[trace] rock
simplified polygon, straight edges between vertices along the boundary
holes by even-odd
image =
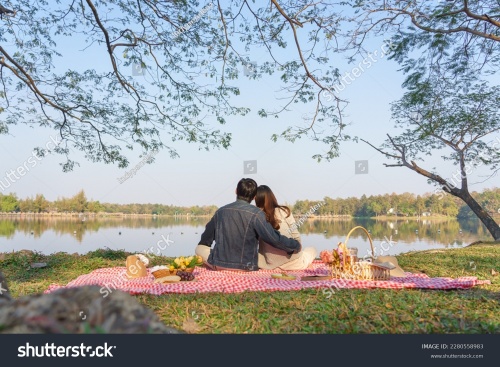
[[[0,304],[2,304],[4,302],[10,301],[12,300],[8,287],[7,282],[2,272],[0,272]]]
[[[31,266],[31,268],[43,268],[47,266],[47,263],[32,263]]]
[[[13,299],[4,290],[0,296],[0,322],[2,333],[18,334],[69,333],[77,334],[81,333],[130,334],[175,334],[184,333],[177,329],[166,326],[153,311],[140,303],[130,294],[116,290],[104,297],[98,286],[85,286],[79,287],[62,288],[47,294],[37,294]],[[0,272],[3,289],[8,289],[5,280]]]

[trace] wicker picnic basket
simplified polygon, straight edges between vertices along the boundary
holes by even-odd
[[[334,262],[331,263],[331,277],[339,279],[366,280],[390,280],[390,269],[378,265],[373,262],[375,260],[373,256],[368,257],[368,259],[360,261],[358,260],[357,256],[350,255],[350,250],[347,246],[347,243],[350,236],[355,230],[360,229],[364,231],[369,239],[372,256],[374,253],[373,242],[369,233],[363,226],[356,226],[350,230],[350,231],[347,235],[344,243],[339,243],[339,247],[343,249],[342,261]]]

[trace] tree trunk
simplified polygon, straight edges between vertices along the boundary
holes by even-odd
[[[462,187],[458,188],[451,184],[441,177],[426,170],[420,167],[412,160],[411,164],[405,161],[403,165],[412,170],[440,184],[444,192],[457,197],[463,200],[482,222],[493,237],[495,241],[500,240],[500,227],[495,221],[470,194],[468,190],[467,177],[465,167],[464,159],[462,154],[460,162],[461,167]]]
[[[495,241],[500,240],[500,227],[495,221],[477,202],[466,190],[456,190],[460,192],[452,192],[452,194],[458,197],[463,200],[482,222],[493,237]]]

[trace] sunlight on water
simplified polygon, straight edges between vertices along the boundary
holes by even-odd
[[[77,219],[47,218],[0,218],[0,252],[18,251],[24,249],[50,254],[57,252],[77,253],[82,254],[98,249],[107,248],[132,252],[149,252],[171,257],[193,254],[209,217],[187,218],[160,217],[134,218],[122,218],[88,219],[84,221]],[[347,234],[354,227],[360,225],[369,231],[375,255],[395,255],[411,251],[445,248],[459,248],[479,240],[492,240],[491,236],[479,221],[460,222],[456,220],[433,221],[427,220],[403,220],[395,221],[366,219],[362,220],[316,220],[305,221],[299,228],[301,234],[303,246],[313,246],[319,251],[332,249],[337,247],[338,242],[345,242]],[[352,232],[346,246],[358,248],[359,257],[366,255],[371,249],[370,242],[363,230]]]

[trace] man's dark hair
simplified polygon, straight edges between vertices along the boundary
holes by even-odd
[[[249,203],[253,200],[256,194],[257,190],[257,185],[256,181],[250,178],[242,178],[238,183],[236,191],[237,197],[237,199],[244,200],[248,202]]]

